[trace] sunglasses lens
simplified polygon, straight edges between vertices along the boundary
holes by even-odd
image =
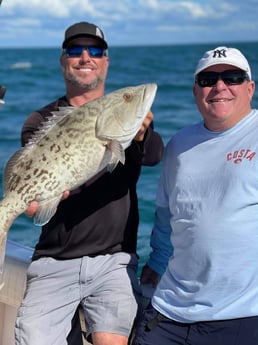
[[[66,47],[65,53],[66,51],[67,56],[72,57],[77,57],[81,55],[83,50],[83,47],[81,46],[72,46],[67,48]]]
[[[234,72],[228,71],[226,71],[221,74],[222,80],[223,80],[225,84],[230,85],[238,85],[243,83],[247,78],[247,77],[246,73],[241,71]]]
[[[210,87],[215,85],[220,77],[226,85],[238,85],[242,84],[245,80],[249,80],[247,73],[243,71],[233,70],[230,70],[219,73],[215,72],[202,72],[198,74],[196,78],[196,82],[199,86],[203,88],[206,87]]]
[[[90,46],[83,46],[77,45],[79,46],[72,46],[65,49],[65,52],[68,57],[80,57],[84,49],[87,50],[87,51],[90,56],[91,57],[95,58],[99,58],[103,57],[104,53],[104,49],[100,47]]]
[[[104,54],[104,49],[100,47],[88,46],[90,47],[87,47],[88,52],[91,57],[94,57],[99,58],[103,56]]]
[[[218,80],[218,74],[215,72],[202,72],[204,73],[199,73],[196,80],[199,86],[203,88],[206,87],[210,87],[214,85],[215,85]]]

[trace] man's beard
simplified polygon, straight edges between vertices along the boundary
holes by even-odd
[[[66,73],[65,78],[66,80],[72,84],[72,85],[77,87],[86,91],[92,90],[98,87],[103,82],[102,78],[96,77],[93,81],[89,82],[88,83],[84,82],[74,75],[70,73]]]

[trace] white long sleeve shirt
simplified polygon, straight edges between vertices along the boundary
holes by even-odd
[[[164,274],[152,299],[153,306],[163,314],[172,319],[181,322],[189,322],[228,319],[258,315],[258,111],[254,110],[235,126],[223,132],[211,132],[201,123],[186,128],[177,133],[167,145],[161,175],[157,198],[157,208],[166,209],[170,212],[163,212],[169,217],[172,230],[171,239],[174,250]],[[161,223],[168,224],[168,219]]]

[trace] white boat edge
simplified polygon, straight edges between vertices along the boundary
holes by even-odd
[[[31,260],[33,249],[24,246],[12,241],[7,240],[5,261],[3,274],[1,277],[0,287],[4,281],[4,284],[0,291],[0,344],[5,345],[15,345],[14,334],[14,326],[16,317],[17,309],[20,304],[24,292],[26,281],[26,276],[27,268]]]
[[[0,290],[0,345],[15,345],[14,332],[14,328],[17,311],[22,299],[25,290],[27,269],[32,257],[33,249],[13,241],[7,240],[4,268],[3,274],[1,278],[0,285],[4,282],[3,286]],[[153,293],[153,288],[147,285],[142,285],[142,307],[145,307],[149,301]],[[83,345],[90,344],[83,339]]]

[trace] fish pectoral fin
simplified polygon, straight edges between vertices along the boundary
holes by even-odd
[[[123,164],[125,163],[125,152],[121,144],[116,140],[113,140],[109,142],[107,146],[112,152],[118,160],[119,161]]]
[[[3,269],[5,257],[6,246],[7,232],[3,232],[0,237],[0,275],[4,274],[3,273]],[[1,286],[2,288],[2,283]]]
[[[111,173],[113,172],[113,171],[116,167],[119,161],[120,160],[116,157],[114,155],[110,162],[107,166],[107,171]]]
[[[59,203],[62,198],[63,194],[62,193],[59,197],[49,200],[43,201],[45,202],[40,202],[38,209],[34,217],[34,224],[37,226],[42,226],[49,222],[50,219],[52,218],[56,211],[57,207]]]

